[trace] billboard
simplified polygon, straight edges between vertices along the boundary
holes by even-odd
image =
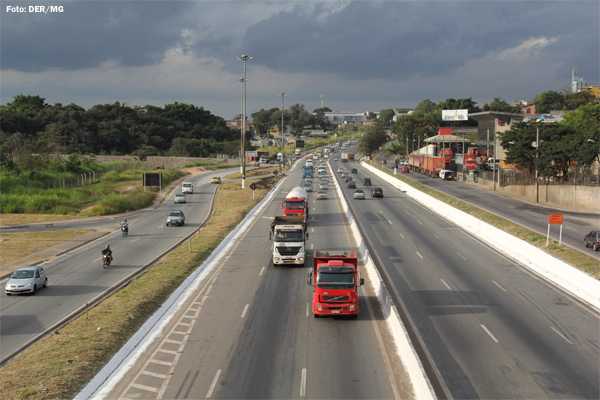
[[[304,148],[305,146],[304,140],[296,140],[296,147],[300,148]]]
[[[144,173],[143,176],[143,186],[157,186],[162,187],[162,174],[160,173]]]
[[[462,109],[458,110],[442,110],[442,120],[445,121],[467,121],[468,119],[468,110],[466,109]]]

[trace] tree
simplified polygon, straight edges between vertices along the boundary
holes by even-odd
[[[324,107],[316,109],[312,112],[314,113],[323,112],[332,112],[332,110],[328,107]]]
[[[395,111],[392,109],[384,109],[380,111],[379,118],[383,126],[390,126],[390,125],[395,114]]]
[[[495,97],[493,101],[488,105],[486,102],[481,110],[486,111],[509,112],[514,113],[521,113],[520,107],[511,105],[503,99],[499,97]]]
[[[370,157],[372,153],[379,149],[382,145],[386,143],[387,139],[387,135],[382,125],[381,121],[376,121],[371,129],[365,135],[361,137],[358,148],[358,150]]]
[[[436,104],[429,99],[423,99],[417,106],[414,110],[415,115],[416,114],[427,114],[435,111]]]
[[[405,146],[404,146],[397,142],[391,142],[385,152],[385,156],[394,155],[396,160],[397,160],[399,155],[405,153]]]
[[[600,161],[600,138],[597,136],[600,131],[600,104],[595,104],[588,104],[581,106],[575,110],[564,115],[564,120],[559,123],[568,126],[574,129],[581,134],[582,139],[581,144],[578,148],[578,154],[576,158],[577,162],[583,164],[590,164],[595,160]]]

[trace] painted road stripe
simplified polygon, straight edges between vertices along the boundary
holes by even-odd
[[[242,313],[241,318],[244,318],[246,313],[249,306],[249,304],[247,304],[244,309]]]
[[[423,256],[418,252],[416,252],[417,255],[422,259],[423,259]]]
[[[303,368],[302,371],[301,379],[300,396],[302,397],[306,396],[306,368]]]
[[[266,267],[264,265],[261,269],[260,274],[259,272],[259,276],[263,276],[262,275]]]
[[[452,290],[450,286],[442,279],[441,278],[441,282],[450,290]]]
[[[574,344],[571,341],[566,338],[563,334],[553,327],[550,328],[566,341],[570,344]]]
[[[216,386],[217,382],[222,370],[220,369],[218,370],[217,370],[216,374],[206,395],[206,398],[210,398]]]
[[[459,253],[457,253],[459,257],[463,258],[466,262],[467,259]]]
[[[482,324],[481,326],[486,332],[494,341],[494,342],[498,343],[498,341],[490,331]]]
[[[506,289],[505,289],[496,282],[495,281],[491,281],[502,290],[506,292]]]
[[[406,238],[401,234],[399,235],[403,238]]]
[[[417,220],[418,223],[423,226],[423,224],[419,221]]]
[[[435,233],[434,236],[435,237],[438,239],[440,239]]]
[[[306,312],[306,316],[309,317],[310,311],[310,303],[307,303]]]

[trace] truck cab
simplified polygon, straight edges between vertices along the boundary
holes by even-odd
[[[307,283],[313,287],[313,300],[312,309],[314,317],[347,315],[353,318],[357,317],[359,310],[359,297],[356,289],[365,283],[358,271],[358,262],[355,252],[315,251],[313,259],[313,271],[309,273]]]
[[[283,265],[299,265],[303,266],[305,262],[305,240],[307,240],[309,235],[306,231],[306,219],[304,216],[300,217],[296,216],[276,216],[272,222],[270,237],[273,241],[273,262],[274,266]]]

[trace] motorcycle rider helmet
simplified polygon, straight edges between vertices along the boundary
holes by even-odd
[[[124,218],[124,222],[127,222],[127,218]]]
[[[105,249],[109,250],[110,248],[111,247],[107,244],[105,247]]]

